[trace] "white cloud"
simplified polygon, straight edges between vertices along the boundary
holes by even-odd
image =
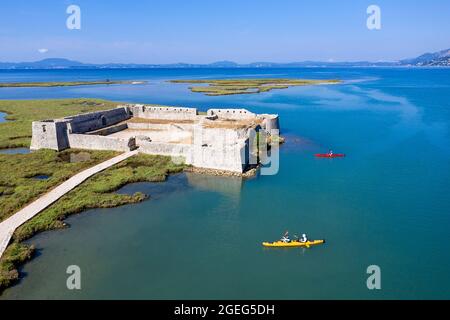
[[[42,49],[38,49],[38,52],[42,54],[47,53],[49,50],[46,48],[40,48]]]

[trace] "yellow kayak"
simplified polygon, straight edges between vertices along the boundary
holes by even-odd
[[[285,242],[281,241],[269,242],[263,242],[262,245],[266,247],[306,247],[308,248],[313,245],[317,245],[325,243],[325,240],[314,240],[305,242],[301,242],[294,240],[295,241]]]

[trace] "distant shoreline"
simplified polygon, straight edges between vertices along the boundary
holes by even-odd
[[[343,65],[308,65],[306,66],[278,66],[256,67],[194,67],[196,66],[188,67],[171,67],[167,66],[155,67],[116,67],[100,68],[96,67],[84,68],[70,68],[72,67],[64,68],[0,68],[0,73],[28,72],[43,71],[79,72],[96,70],[94,71],[129,70],[259,70],[265,70],[269,69],[276,70],[289,70],[297,69],[295,70],[310,69],[402,69],[406,70],[410,69],[439,70],[439,69],[446,70],[450,69],[450,66],[420,66],[394,65],[390,66],[382,65],[367,65],[362,66],[350,65],[347,66]],[[146,82],[144,81],[135,81],[138,82]]]
[[[73,86],[96,85],[102,85],[107,84],[105,85],[116,84],[143,84],[148,82],[146,81],[115,81],[105,80],[103,81],[78,81],[56,82],[22,82],[4,83],[0,83],[0,88],[23,87],[56,87]]]

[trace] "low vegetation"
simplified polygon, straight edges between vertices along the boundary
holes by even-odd
[[[115,107],[120,103],[97,99],[55,99],[53,100],[0,100],[0,112],[6,113],[5,122],[0,122],[0,149],[22,147],[29,147],[31,140],[31,122],[38,120],[60,118],[81,113],[110,109]]]
[[[78,172],[93,166],[110,158],[118,154],[110,151],[82,151],[72,149],[60,152],[42,149],[28,154],[0,154],[0,221],[4,220],[16,212],[28,203],[34,200],[54,187],[60,184]],[[88,155],[84,159],[76,160],[79,154]],[[38,179],[34,177],[42,175],[49,177],[46,179]]]
[[[146,83],[143,81],[123,81],[105,80],[103,81],[79,81],[57,82],[22,82],[4,83],[0,83],[0,88],[5,87],[51,87],[72,86],[96,85],[101,85],[108,84],[106,85],[115,84],[139,84]]]
[[[335,84],[340,83],[340,80],[332,79],[334,80],[319,80],[297,79],[231,79],[227,80],[170,80],[171,83],[205,84],[207,86],[193,86],[188,88],[193,92],[204,93],[205,95],[212,96],[243,94],[252,94],[266,92],[276,89],[285,89],[292,86],[319,85],[320,84]]]
[[[0,262],[0,294],[3,289],[12,285],[19,277],[19,273],[17,267],[22,264],[29,260],[32,256],[34,251],[34,246],[30,246],[18,243],[13,243],[6,249]]]

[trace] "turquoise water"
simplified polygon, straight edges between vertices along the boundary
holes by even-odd
[[[450,249],[450,201],[449,197],[450,175],[450,69],[313,68],[305,69],[125,70],[0,72],[0,81],[29,81],[95,79],[123,79],[150,80],[147,85],[55,88],[5,88],[0,90],[1,99],[84,97],[99,97],[122,101],[194,106],[204,110],[210,107],[243,107],[258,113],[278,113],[286,144],[281,148],[280,169],[276,176],[260,176],[247,180],[181,174],[172,177],[165,183],[143,183],[126,186],[120,192],[144,191],[154,197],[143,203],[111,209],[90,210],[67,220],[72,228],[40,234],[29,241],[39,248],[38,256],[22,268],[24,278],[19,284],[5,291],[2,298],[145,298],[156,299],[195,298],[366,299],[450,298]],[[178,78],[232,78],[236,77],[274,77],[339,78],[346,81],[340,85],[291,88],[257,95],[209,97],[189,92],[186,85],[167,84],[164,80]],[[311,238],[326,238],[326,245],[309,249],[270,250],[262,248],[259,242],[276,239],[287,229],[294,233],[307,232]],[[66,290],[66,267],[74,263],[82,269],[82,291]],[[368,291],[366,268],[371,264],[380,265],[382,290]],[[330,149],[348,154],[344,159],[315,159],[312,154]]]

